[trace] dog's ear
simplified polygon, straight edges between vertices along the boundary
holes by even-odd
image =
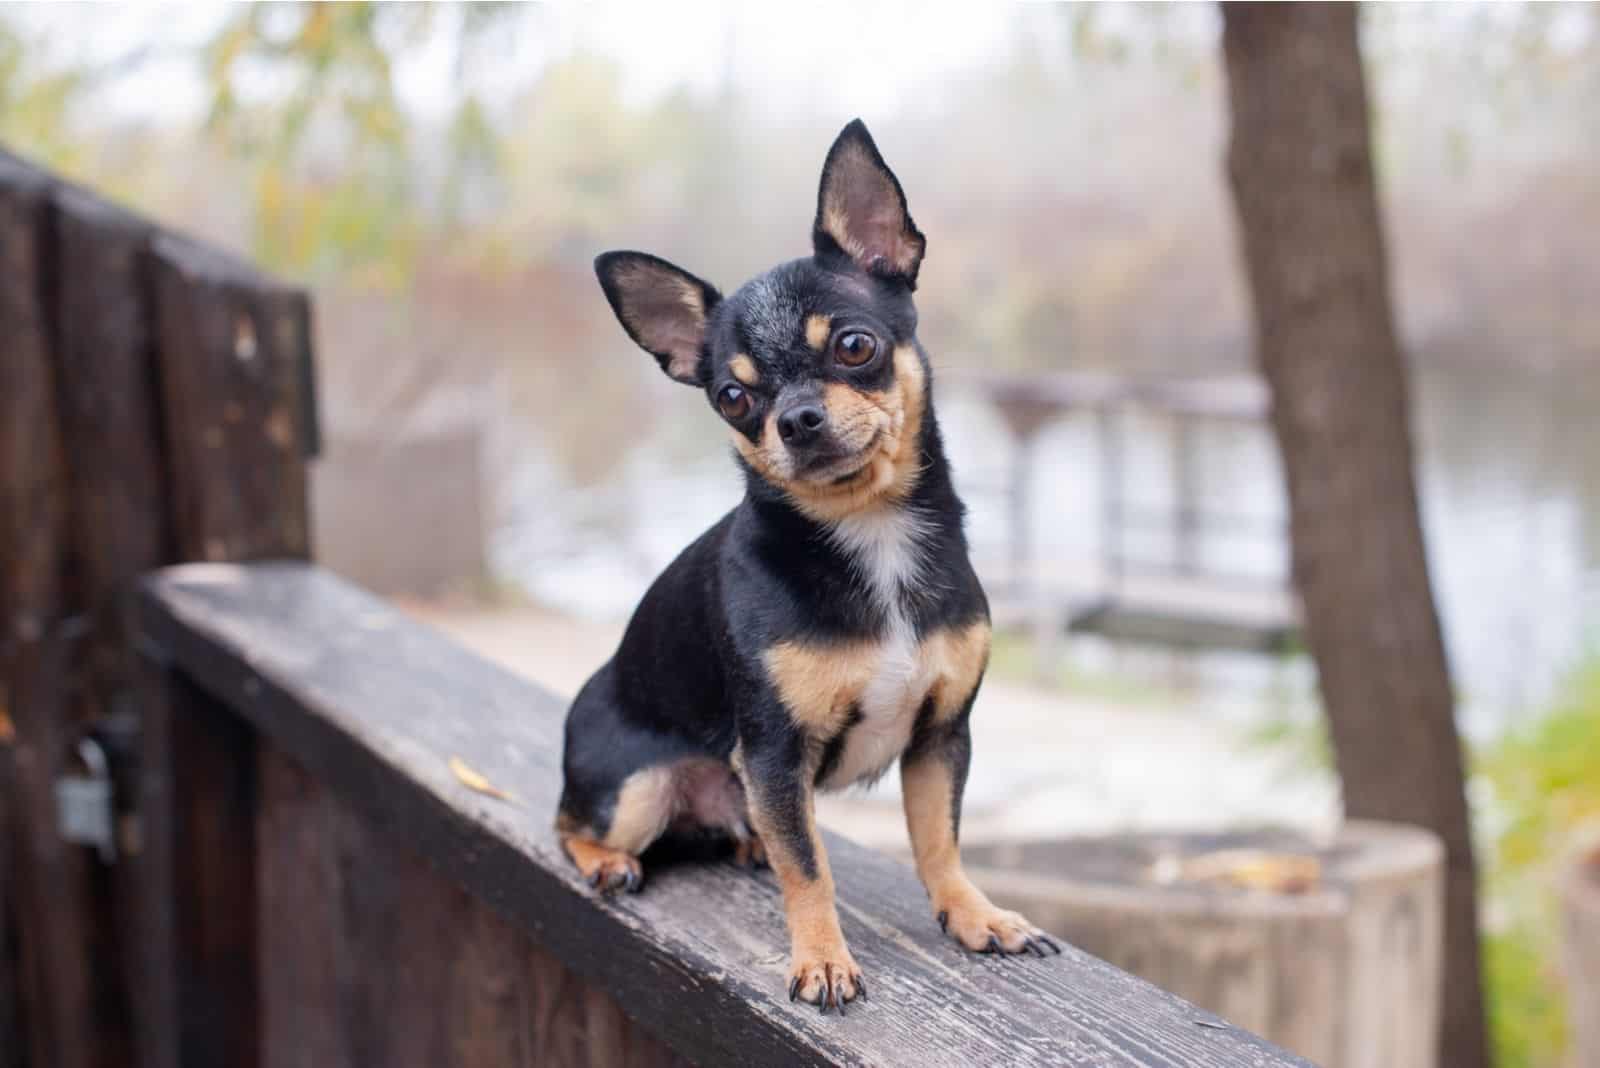
[[[654,356],[666,374],[681,382],[698,386],[702,384],[700,365],[709,314],[722,297],[713,286],[674,265],[649,254],[630,251],[606,252],[595,259],[595,270],[601,286],[622,327],[639,346]]]
[[[844,128],[829,151],[822,172],[813,237],[817,258],[845,255],[863,270],[880,277],[902,280],[914,289],[926,242],[910,216],[900,183],[884,162],[864,124],[857,118]]]

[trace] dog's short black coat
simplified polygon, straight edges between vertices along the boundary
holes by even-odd
[[[734,839],[744,860],[770,859],[783,887],[794,949],[790,996],[841,1008],[866,988],[838,930],[830,878],[812,814],[813,790],[873,780],[899,759],[914,850],[941,923],[969,948],[1018,953],[1053,945],[1018,915],[996,909],[962,876],[955,844],[970,748],[968,720],[988,650],[988,604],[968,558],[963,521],[932,405],[932,369],[919,341],[913,295],[926,241],[911,219],[902,189],[858,119],[840,134],[825,164],[813,230],[814,255],[777,266],[723,299],[711,285],[643,252],[606,253],[595,262],[602,288],[625,329],[672,377],[700,389],[728,425],[747,486],[743,501],[684,551],[651,586],[631,619],[616,655],[583,686],[568,715],[558,828],[574,861],[596,887],[637,889],[643,878],[637,855],[663,834],[714,832]]]

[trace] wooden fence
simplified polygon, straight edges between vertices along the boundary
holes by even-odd
[[[787,943],[775,884],[716,863],[659,870],[642,896],[596,901],[560,855],[550,825],[559,778],[561,706],[549,695],[481,661],[309,562],[305,461],[316,437],[309,399],[310,312],[307,297],[0,152],[0,819],[0,1068],[722,1064],[1060,1064],[1197,1066],[1305,1064],[1255,1037],[1076,950],[1046,962],[969,956],[937,932],[916,879],[901,865],[837,838],[829,841],[847,935],[873,980],[874,1000],[841,1020],[780,998]],[[74,761],[84,738],[109,757],[116,832],[112,862],[59,833],[57,785],[89,774]],[[513,794],[509,802],[470,791],[449,768],[455,758]]]

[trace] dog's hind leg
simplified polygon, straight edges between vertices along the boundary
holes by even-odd
[[[577,819],[564,808],[556,823],[563,848],[588,883],[604,893],[621,889],[636,893],[643,884],[643,872],[638,856],[664,832],[676,811],[676,792],[671,768],[658,765],[629,774],[617,792],[603,830]]]

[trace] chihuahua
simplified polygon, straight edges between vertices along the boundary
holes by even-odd
[[[741,864],[770,864],[781,886],[791,943],[788,995],[829,1011],[868,993],[841,931],[830,868],[814,818],[814,793],[875,781],[898,759],[915,865],[941,928],[969,950],[1001,954],[1061,952],[1053,941],[1019,914],[996,907],[965,875],[956,845],[971,750],[969,717],[989,656],[988,600],[968,559],[962,516],[933,409],[929,359],[918,341],[913,295],[925,247],[901,188],[859,119],[845,127],[825,157],[813,230],[814,255],[777,266],[724,298],[712,285],[663,260],[637,251],[607,252],[594,263],[601,287],[625,332],[673,378],[702,392],[727,426],[747,485],[743,501],[679,555],[644,594],[615,655],[585,684],[567,715],[558,833],[565,851],[591,886],[603,892],[641,888],[641,852],[664,835],[712,833],[730,839]]]

